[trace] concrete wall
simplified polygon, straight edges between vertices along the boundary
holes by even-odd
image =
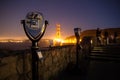
[[[73,46],[65,46],[61,47],[57,47],[49,48],[44,48],[46,49],[42,50],[42,53],[44,57],[43,59],[39,61],[39,76],[40,80],[53,80],[53,78],[59,74],[66,69],[67,66],[71,64],[75,64],[76,60],[76,53],[75,48],[77,47]],[[0,54],[4,54],[4,53],[7,55],[0,56],[0,80],[30,80],[31,78],[31,54],[30,50],[21,50],[19,51],[10,51],[0,52]]]

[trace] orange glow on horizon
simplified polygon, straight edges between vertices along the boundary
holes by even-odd
[[[54,46],[58,45],[56,46],[62,46],[62,45],[64,42],[64,40],[59,38],[56,38],[52,41],[54,42]]]
[[[29,38],[26,37],[0,37],[0,40],[25,40]]]
[[[14,43],[22,43],[24,41],[22,40],[0,40],[1,43],[5,43],[9,42]]]

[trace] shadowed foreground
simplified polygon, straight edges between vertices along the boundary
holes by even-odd
[[[78,63],[83,65],[80,66],[79,64],[79,70],[74,69],[74,68],[70,70],[69,69],[65,71],[62,75],[61,75],[55,80],[120,80],[120,73],[119,75],[120,69],[120,45],[106,45],[108,46],[104,46],[94,47],[94,48],[91,52],[90,56],[84,59],[85,60],[81,63]],[[87,66],[84,66],[85,65]]]

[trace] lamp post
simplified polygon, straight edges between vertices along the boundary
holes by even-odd
[[[76,43],[76,67],[78,70],[78,64],[79,54],[78,56],[79,52],[78,49],[79,51],[79,45],[80,37],[81,29],[79,28],[74,28],[74,31],[77,42]]]
[[[43,13],[37,12],[29,12],[26,16],[25,20],[21,20],[21,22],[23,25],[24,30],[27,36],[32,42],[31,50],[32,52],[32,80],[39,80],[38,71],[38,59],[43,57],[41,56],[40,58],[39,55],[41,54],[37,54],[41,52],[38,52],[39,47],[38,46],[38,41],[41,39],[45,32],[48,22],[49,21],[44,20],[44,18],[42,14]]]

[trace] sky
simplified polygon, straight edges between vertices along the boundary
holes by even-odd
[[[47,27],[47,28],[43,37],[43,38],[52,39],[55,37],[56,31],[56,24],[60,24],[61,26],[61,34],[62,38],[68,37],[69,36],[74,35],[74,33],[73,29],[77,27],[81,28],[82,31],[90,29],[97,29],[98,27],[102,29],[107,28],[116,28],[120,27],[120,0],[0,0],[0,39],[7,38],[13,39],[16,38],[16,39],[19,38],[20,39],[27,38],[24,31],[23,26],[20,22],[21,20],[25,19],[26,14],[31,11],[37,11],[43,13],[45,20],[48,20],[49,24]]]

